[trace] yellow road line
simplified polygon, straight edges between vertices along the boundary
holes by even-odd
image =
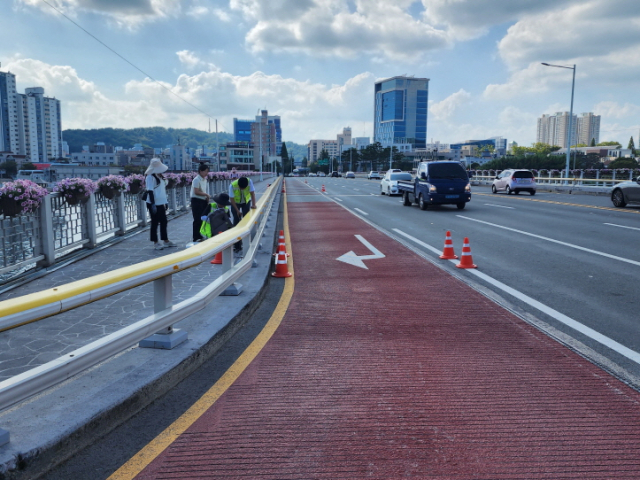
[[[235,381],[260,352],[278,328],[288,308],[294,289],[294,276],[285,279],[285,285],[281,298],[268,322],[260,333],[243,353],[215,384],[181,416],[108,478],[108,480],[117,480],[132,479],[145,468],[208,410]],[[289,232],[287,204],[285,194],[284,227],[285,239],[291,253],[292,249]],[[293,253],[288,259],[288,269],[293,274]]]
[[[594,209],[613,211],[623,213],[629,213],[640,214],[640,210],[635,210],[623,209],[610,207],[590,206],[592,205],[577,204],[547,200],[535,199],[531,198],[515,197],[510,197],[515,200],[528,201],[534,202],[554,204],[568,206],[580,207]],[[491,197],[495,198],[495,194],[477,193],[472,193],[475,195]]]

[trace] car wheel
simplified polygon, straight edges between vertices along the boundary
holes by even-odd
[[[507,195],[510,195],[512,192],[511,188],[508,186],[506,186],[505,191]]]
[[[515,195],[519,195],[520,191],[521,190],[516,190],[514,191]]]
[[[535,190],[531,190],[530,193],[531,196],[535,195],[536,191]]]
[[[388,187],[387,191],[387,195],[391,196],[390,187]]]
[[[460,203],[456,204],[457,208],[457,209],[461,210],[465,208],[466,204],[466,203],[462,202],[464,203]]]
[[[492,185],[491,190],[493,194],[496,194],[497,192],[495,185]]]
[[[624,208],[626,205],[623,192],[619,189],[616,189],[612,194],[611,198],[613,203],[615,207],[620,208]]]
[[[409,198],[409,194],[408,192],[404,192],[403,197],[403,205],[406,206],[411,206],[411,202]]]
[[[420,194],[419,199],[419,206],[421,210],[427,210],[428,206],[429,205],[425,202],[422,194]]]
[[[382,195],[386,194],[385,193],[382,188],[381,186],[380,194]]]

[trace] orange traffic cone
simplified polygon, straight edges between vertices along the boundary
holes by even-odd
[[[286,246],[284,234],[283,230],[280,230],[278,247],[277,252],[272,256],[277,256],[282,250],[287,257],[291,256],[286,251]]]
[[[455,267],[465,269],[472,268],[477,268],[477,265],[473,264],[473,261],[468,237],[465,237],[464,239],[462,251],[460,261]]]
[[[213,264],[221,264],[223,263],[222,258],[222,252],[218,252],[215,257],[210,263]]]
[[[214,258],[210,263],[213,264],[222,264],[223,262],[222,256],[222,252],[218,252]],[[218,234],[222,233],[223,232],[218,232]]]
[[[276,270],[272,273],[272,277],[281,278],[291,277],[293,275],[288,271],[287,258],[283,253],[279,252],[276,258]]]
[[[326,186],[322,185],[322,190],[321,190],[323,193],[326,192],[325,187]]]
[[[445,259],[456,259],[459,257],[455,255],[452,241],[450,231],[447,231],[442,255],[438,258]]]

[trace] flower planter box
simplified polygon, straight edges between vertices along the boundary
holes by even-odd
[[[173,188],[175,187],[177,182],[173,179],[168,179],[166,188]]]
[[[84,195],[85,194],[77,194],[73,195],[65,195],[64,197],[67,204],[72,205],[84,204],[88,202],[89,197]]]
[[[129,187],[129,190],[131,194],[137,194],[141,192],[142,187],[140,183],[131,183]]]
[[[17,201],[13,199],[9,198],[0,198],[0,212],[7,217],[14,217],[20,214],[22,209],[21,204]]]

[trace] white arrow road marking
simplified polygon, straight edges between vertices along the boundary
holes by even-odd
[[[376,259],[385,258],[385,255],[378,250],[360,235],[355,235],[355,237],[367,247],[373,254],[371,255],[364,255],[360,256],[356,255],[353,251],[351,251],[337,258],[337,260],[365,269],[369,269],[368,268],[363,261],[364,260]]]

